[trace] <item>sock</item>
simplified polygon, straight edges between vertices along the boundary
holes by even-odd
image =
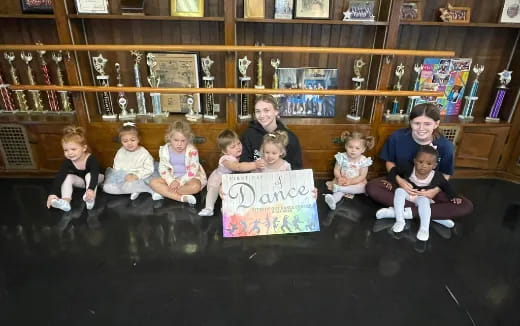
[[[196,202],[196,198],[192,195],[182,195],[181,197],[181,201],[184,202],[189,203],[191,205],[195,205],[197,201]]]

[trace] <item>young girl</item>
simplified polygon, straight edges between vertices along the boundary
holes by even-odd
[[[214,216],[214,206],[217,199],[222,181],[222,175],[234,172],[247,172],[265,167],[265,163],[264,160],[260,159],[253,162],[247,162],[239,163],[239,159],[242,153],[242,144],[237,134],[231,130],[227,129],[218,134],[217,143],[219,148],[223,154],[219,160],[218,167],[211,174],[208,179],[206,201],[206,207],[197,214],[203,216]]]
[[[286,147],[288,143],[289,139],[288,133],[284,131],[276,131],[264,135],[263,142],[260,148],[260,151],[265,164],[263,167],[257,168],[256,172],[268,172],[291,171],[291,164],[284,160],[286,153]]]
[[[431,199],[422,195],[423,191],[437,187],[441,188],[455,205],[461,205],[462,199],[457,196],[446,179],[441,172],[435,171],[437,164],[439,154],[432,146],[426,145],[421,145],[416,154],[413,165],[405,164],[393,167],[389,172],[388,177],[388,181],[384,182],[387,189],[390,190],[395,187],[394,202],[394,212],[396,220],[392,230],[397,233],[403,231],[405,224],[405,200],[413,202],[418,208],[420,220],[420,226],[416,238],[422,241],[427,241],[429,237],[429,229],[431,214]],[[406,190],[397,185],[397,176],[403,178],[412,185],[413,190]]]
[[[139,145],[140,139],[139,131],[133,122],[125,122],[119,130],[119,137],[122,147],[118,150],[114,159],[113,169],[109,167],[106,172],[106,179],[103,188],[106,193],[113,194],[130,194],[130,199],[135,200],[141,192],[147,192],[152,194],[153,192],[147,183],[154,171],[154,165],[153,158],[149,152],[143,147]]]
[[[207,181],[205,172],[199,161],[198,151],[192,143],[193,133],[189,124],[182,120],[176,120],[170,125],[165,136],[166,144],[159,149],[159,168],[160,178],[153,178],[150,183],[151,189],[160,195],[152,194],[154,200],[162,199],[161,195],[180,202],[186,202],[193,205],[196,204],[196,198],[192,195],[199,192],[205,186]]]
[[[68,126],[64,128],[62,140],[62,144],[64,152],[65,160],[62,164],[56,176],[52,186],[51,192],[47,200],[47,208],[53,207],[66,211],[70,211],[71,207],[70,202],[72,197],[73,187],[86,188],[83,199],[86,203],[86,207],[90,210],[94,207],[97,185],[103,181],[103,176],[100,172],[100,167],[98,162],[94,156],[90,153],[88,148],[84,128],[73,126]],[[61,194],[61,198],[57,195]]]
[[[368,172],[368,168],[372,163],[371,157],[366,157],[362,154],[367,150],[373,149],[375,139],[371,136],[366,136],[358,132],[354,132],[344,131],[341,135],[341,140],[345,142],[345,148],[346,152],[335,154],[336,163],[334,169],[334,179],[326,183],[328,188],[334,194],[325,194],[325,201],[331,210],[335,210],[337,204],[343,196],[351,198],[355,194],[365,193],[365,186],[367,182],[366,178]]]

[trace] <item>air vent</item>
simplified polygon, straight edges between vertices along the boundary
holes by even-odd
[[[0,149],[5,165],[7,169],[36,169],[32,154],[26,131],[24,127],[20,125],[10,124],[0,124]]]
[[[443,135],[456,146],[458,139],[460,135],[460,127],[458,126],[439,126],[439,128]]]

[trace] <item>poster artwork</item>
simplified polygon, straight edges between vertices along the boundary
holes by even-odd
[[[222,207],[223,225],[223,237],[239,237],[319,231],[319,223],[316,202],[313,195],[314,185],[312,169],[285,172],[237,174],[224,174],[222,189],[224,196]]]

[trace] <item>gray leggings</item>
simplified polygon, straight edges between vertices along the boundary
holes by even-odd
[[[431,216],[431,204],[430,199],[424,196],[415,196],[412,200],[410,195],[402,188],[396,188],[394,196],[394,206],[396,221],[404,222],[404,212],[405,204],[406,200],[413,202],[417,205],[420,219],[420,229],[427,230],[429,229],[429,227]]]

